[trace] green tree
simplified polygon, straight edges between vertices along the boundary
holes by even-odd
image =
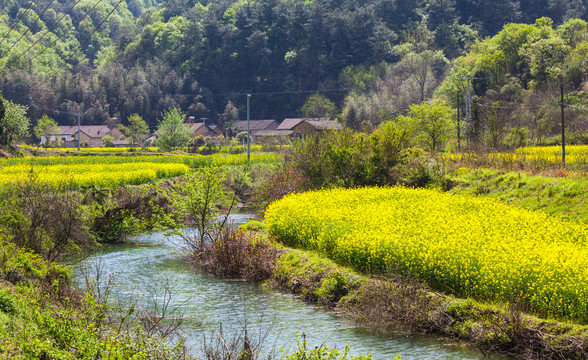
[[[58,134],[60,130],[59,130],[57,122],[53,119],[47,115],[43,115],[38,121],[36,126],[32,129],[35,136],[39,139],[43,137],[47,137],[50,135]]]
[[[337,107],[333,102],[323,95],[319,93],[317,93],[310,96],[302,107],[301,110],[303,116],[307,118],[328,118],[332,119],[336,117],[337,111]]]
[[[571,19],[561,25],[556,29],[556,33],[563,39],[565,40],[567,44],[573,48],[580,42],[588,40],[587,23],[586,21],[579,19]]]
[[[30,121],[26,114],[28,110],[27,106],[15,104],[8,100],[6,100],[0,96],[0,101],[3,105],[4,111],[0,110],[0,115],[4,115],[0,119],[0,146],[11,146],[14,142],[27,136],[28,136]]]
[[[126,138],[130,139],[133,146],[142,145],[149,133],[149,128],[147,124],[142,117],[135,113],[129,116],[128,119],[129,125],[127,126],[120,124],[116,127],[124,134]]]
[[[571,50],[570,46],[562,39],[558,37],[549,37],[551,38],[542,39],[528,46],[524,51],[524,55],[528,60],[530,66],[531,74],[535,76],[533,87],[544,85],[550,79],[559,79],[563,78],[565,72],[563,67],[565,58],[570,54]]]
[[[588,73],[588,41],[583,41],[578,43],[576,47],[567,57],[564,63],[566,67],[566,73],[570,81],[576,86],[580,86]]]
[[[409,79],[417,84],[420,98],[420,101],[423,102],[427,96],[427,89],[432,87],[434,81],[438,80],[449,61],[445,57],[442,50],[431,50],[427,49],[420,52],[415,51],[411,51],[406,54],[397,65],[397,68],[401,71],[407,74]]]
[[[230,100],[226,106],[224,111],[219,117],[219,124],[221,128],[225,133],[225,138],[228,138],[228,133],[231,128],[233,124],[238,118],[239,114],[238,110]]]
[[[163,113],[162,119],[158,125],[156,146],[157,145],[165,151],[169,151],[186,146],[190,143],[192,132],[189,126],[184,123],[185,116],[179,108],[172,107]]]
[[[103,137],[102,136],[102,140],[105,147],[113,147],[114,145],[114,140],[115,140],[113,136],[107,135]]]
[[[453,127],[452,120],[454,111],[444,102],[437,100],[432,102],[427,102],[417,105],[411,105],[409,112],[406,116],[399,116],[398,120],[401,125],[414,134],[417,141],[429,150],[434,152],[440,150],[441,148],[449,138],[452,132]]]
[[[192,255],[199,256],[203,254],[205,245],[213,241],[214,237],[211,231],[215,226],[219,227],[223,227],[226,223],[215,224],[214,220],[218,213],[218,209],[228,206],[226,214],[229,213],[235,200],[233,195],[233,201],[229,202],[229,198],[225,192],[223,185],[225,174],[221,168],[214,166],[199,169],[187,175],[182,186],[173,189],[172,198],[172,204],[177,213],[178,219],[180,224],[188,223],[195,228],[196,232],[191,235],[183,231],[182,235]]]

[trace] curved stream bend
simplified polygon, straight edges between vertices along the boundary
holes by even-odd
[[[172,311],[171,316],[183,316],[181,332],[188,335],[187,343],[197,356],[203,342],[211,339],[214,332],[222,326],[224,336],[229,339],[242,333],[245,324],[254,343],[264,336],[264,353],[272,348],[283,349],[288,353],[296,349],[296,334],[305,334],[310,348],[326,343],[331,347],[344,348],[347,343],[353,355],[373,353],[373,360],[388,360],[401,353],[403,360],[422,359],[449,360],[488,359],[477,350],[444,346],[433,339],[421,337],[383,337],[372,334],[343,319],[336,317],[324,310],[308,304],[294,296],[249,283],[224,281],[196,270],[185,263],[178,254],[182,250],[176,245],[180,239],[168,237],[161,233],[137,236],[132,244],[107,246],[83,261],[73,276],[80,285],[85,283],[80,269],[100,267],[101,276],[112,276],[115,284],[113,291],[114,297],[123,301],[132,297],[143,306],[151,306],[156,303],[160,310],[163,304],[169,300],[168,311]],[[234,215],[235,223],[247,222],[248,215]]]

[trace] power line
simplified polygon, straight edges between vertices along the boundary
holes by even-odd
[[[508,106],[490,105],[478,103],[479,106],[487,108],[502,109],[534,109],[542,107],[544,105],[526,106]]]
[[[63,34],[47,47],[40,52],[34,56],[29,60],[31,61],[35,59],[46,51],[47,49],[52,47],[68,33],[71,29],[79,24],[89,13],[95,9],[97,5],[101,3],[104,0],[97,0],[99,1],[95,3],[76,23],[71,25],[67,30],[63,32]]]
[[[33,89],[34,92],[37,89],[45,83],[50,79],[52,78],[67,65],[68,61],[80,50],[93,35],[103,24],[108,18],[117,8],[123,0],[119,0],[119,2],[113,8],[104,18],[101,22],[84,41],[83,43],[79,45],[75,52],[73,52],[57,70]]]
[[[525,75],[532,75],[532,71],[525,71],[527,72],[522,72],[511,74],[500,75],[490,76],[478,76],[470,77],[471,80],[477,80],[495,78],[504,78],[517,77]],[[456,75],[453,77],[460,78],[466,78],[469,76],[467,75]],[[545,72],[549,70],[547,69],[538,69],[540,70],[535,70],[535,72]]]
[[[564,103],[563,105],[567,107],[583,110],[588,110],[588,107],[584,106],[573,105],[571,104]]]
[[[20,21],[25,14],[27,13],[34,3],[35,0],[31,0],[28,7],[25,10],[20,16],[17,20],[12,26],[9,30],[0,41],[0,46],[2,43],[16,26]]]
[[[22,53],[15,58],[15,61],[19,59],[26,53],[31,49],[38,43],[48,34],[52,32],[52,31],[61,21],[67,15],[78,5],[81,0],[77,0],[75,4],[57,20],[53,26],[49,29],[38,39]]]
[[[315,93],[326,93],[341,92],[355,90],[362,90],[379,89],[387,87],[404,85],[407,84],[419,84],[419,81],[407,81],[387,82],[383,82],[377,85],[346,87],[329,88],[325,89],[300,90],[265,92],[237,92],[229,93],[207,94],[172,93],[158,94],[147,94],[147,96],[151,98],[172,97],[236,97],[247,96],[248,94],[258,96],[283,95],[312,94]],[[69,92],[75,92],[76,94],[89,95],[107,96],[109,95],[103,92],[69,90]],[[52,90],[48,89],[40,90],[36,87],[33,91],[56,93],[61,92],[61,90]],[[122,92],[117,92],[116,96],[130,96],[137,95],[136,93]],[[426,80],[427,83],[435,82],[437,80]]]
[[[27,27],[26,31],[22,33],[20,37],[17,40],[7,51],[8,54],[20,41],[30,30],[39,20],[40,18],[46,11],[49,7],[54,1],[55,0],[51,0],[49,3],[42,12],[33,23],[32,25]]]

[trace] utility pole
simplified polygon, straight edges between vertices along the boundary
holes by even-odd
[[[77,123],[78,127],[77,146],[78,151],[80,151],[80,138],[81,132],[80,128],[81,114],[79,113],[77,113]]]
[[[469,119],[471,118],[471,75],[472,74],[468,73],[467,78],[468,86],[466,98],[466,118]]]
[[[560,101],[561,113],[561,130],[562,152],[562,164],[565,168],[566,163],[565,156],[565,133],[564,102],[564,88],[563,79],[560,84],[561,102]]]
[[[250,166],[250,141],[251,143],[250,134],[250,102],[251,94],[247,94],[247,158],[249,168]]]
[[[458,145],[458,149],[461,149],[461,142],[460,123],[460,93],[458,90],[457,95],[457,135]]]

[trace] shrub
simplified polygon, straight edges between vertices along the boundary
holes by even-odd
[[[78,193],[63,191],[63,187],[55,189],[39,182],[35,175],[30,175],[29,177],[16,183],[9,194],[0,205],[0,224],[4,229],[9,241],[43,256],[45,259],[53,261],[84,248],[92,247],[94,243],[88,229],[89,225],[89,218],[81,205],[82,197]]]
[[[355,356],[349,355],[350,347],[346,346],[343,351],[329,348],[326,344],[312,349],[308,349],[306,340],[303,336],[302,340],[298,339],[298,350],[281,358],[281,360],[368,360],[372,358],[372,354]],[[400,360],[400,354],[393,359],[396,360]]]
[[[224,228],[216,232],[214,239],[211,243],[206,246],[202,254],[197,260],[202,267],[207,271],[223,278],[244,279],[251,281],[263,281],[268,279],[272,276],[278,252],[277,247],[266,241],[256,241],[255,239],[249,238],[241,231],[235,232],[228,228]]]
[[[129,235],[136,235],[142,231],[148,231],[163,226],[168,223],[167,215],[170,210],[170,202],[165,193],[155,185],[138,188],[122,188],[118,189],[112,199],[102,200],[94,194],[102,194],[102,192],[89,191],[89,201],[95,206],[94,215],[94,220],[91,227],[91,231],[100,243],[117,243],[124,242]]]
[[[0,311],[1,311],[8,314],[14,314],[16,311],[16,305],[14,300],[13,297],[4,291],[0,290]]]

